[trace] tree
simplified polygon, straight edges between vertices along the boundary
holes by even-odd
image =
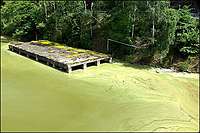
[[[20,40],[26,41],[42,39],[64,43],[71,46],[88,49],[92,49],[99,40],[113,39],[130,45],[132,47],[125,47],[116,43],[113,47],[120,58],[123,58],[127,56],[134,56],[138,55],[140,60],[149,63],[162,64],[166,62],[170,65],[175,58],[174,57],[186,58],[191,55],[196,57],[199,53],[199,42],[198,38],[199,34],[199,23],[191,15],[189,9],[185,7],[181,9],[174,9],[169,6],[169,1],[100,1],[85,0],[81,1],[37,1],[39,2],[31,1],[6,1],[1,10],[2,22],[1,20],[2,30],[2,34],[14,37]]]
[[[190,11],[188,7],[184,6],[182,10],[181,8],[179,11],[179,16],[180,18],[178,22],[176,34],[176,48],[179,49],[180,52],[188,56],[189,55],[198,55],[199,53],[200,44],[199,43],[199,28],[198,30],[199,25],[199,21],[192,17],[190,13]]]
[[[2,7],[1,12],[3,26],[2,27],[3,33],[6,35],[12,36],[19,39],[25,40],[29,40],[35,38],[36,35],[34,34],[36,30],[36,26],[38,21],[37,18],[40,17],[38,11],[39,11],[37,5],[31,2],[27,1],[28,2],[21,1],[15,2],[11,1],[7,1],[5,5]]]

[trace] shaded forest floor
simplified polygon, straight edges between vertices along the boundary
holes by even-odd
[[[98,67],[92,66],[83,71],[77,70],[69,74],[57,70],[40,63],[31,60],[27,58],[8,51],[8,43],[4,40],[1,44],[1,71],[2,77],[1,81],[2,85],[2,130],[5,131],[199,131],[199,113],[199,74],[167,73],[157,73],[150,68],[132,65],[132,67],[122,63],[102,64]]]

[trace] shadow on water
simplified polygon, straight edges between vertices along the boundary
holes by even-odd
[[[8,43],[12,41],[14,39],[12,39],[8,37],[1,36],[0,41],[2,43]]]
[[[9,41],[7,40],[1,40],[1,43],[9,43]]]
[[[134,63],[130,63],[126,61],[117,59],[113,59],[115,60],[113,62],[117,63],[121,63],[124,65],[122,66],[129,67],[136,69],[145,70],[143,69],[147,70],[151,69],[151,66],[150,66],[143,64]]]
[[[51,63],[47,64],[48,63],[42,60],[40,60],[36,61],[35,57],[31,56],[27,57],[26,54],[23,53],[19,54],[15,51],[10,51],[8,48],[7,50],[16,54],[20,56],[26,57],[25,58],[39,63],[48,67],[50,67],[54,69],[54,70],[58,70],[58,71],[67,73],[67,70],[63,68],[56,66],[53,67],[53,65]]]
[[[30,56],[30,54],[28,58],[27,55],[24,53],[20,53],[20,54],[15,51],[12,51],[8,49],[7,50],[16,54],[20,56],[22,56],[26,58],[26,59],[30,59],[31,60],[39,63],[52,68],[61,72],[63,72],[67,73],[67,70],[62,67],[56,66],[58,65],[53,66],[53,64],[49,63],[48,65],[47,62],[40,59],[36,60],[34,56]],[[72,67],[72,71],[84,70],[83,69],[83,65],[81,65],[83,64]],[[95,62],[90,62],[92,63],[88,63],[87,66],[88,67],[92,66],[96,66]]]

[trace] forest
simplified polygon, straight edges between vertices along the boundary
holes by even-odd
[[[174,68],[180,71],[195,72],[199,72],[199,27],[200,29],[199,19],[192,16],[190,10],[191,10],[190,6],[172,7],[170,5],[170,1],[99,1],[97,0],[92,2],[84,1],[4,1],[1,5],[1,35],[13,38],[22,41],[47,40],[65,44],[69,46],[111,53],[114,58],[131,63],[145,64],[153,66],[168,68]]]

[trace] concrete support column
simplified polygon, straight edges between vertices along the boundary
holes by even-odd
[[[112,63],[112,57],[109,58],[109,63]]]
[[[72,70],[71,66],[67,66],[67,72],[70,73],[72,72]]]
[[[38,56],[36,54],[36,61],[38,61]]]
[[[100,64],[100,60],[97,60],[96,65],[99,66]]]
[[[87,68],[87,64],[85,64],[87,63],[83,64],[83,69],[86,69]]]
[[[53,68],[55,68],[55,63],[52,64]]]

